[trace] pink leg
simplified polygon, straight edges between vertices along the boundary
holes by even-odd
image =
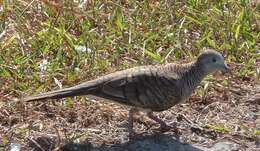
[[[147,115],[149,118],[160,124],[160,127],[161,131],[168,131],[172,128],[174,128],[168,125],[162,120],[154,115],[153,112],[148,112]]]

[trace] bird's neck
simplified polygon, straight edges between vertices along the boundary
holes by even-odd
[[[184,66],[185,70],[184,71],[182,74],[182,79],[186,86],[187,86],[192,89],[195,89],[200,83],[207,74],[204,71],[196,62],[191,62],[193,63],[189,63],[185,65]]]

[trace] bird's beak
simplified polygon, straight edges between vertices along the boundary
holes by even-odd
[[[228,73],[230,74],[231,72],[230,68],[226,65],[228,64],[224,64],[223,69],[222,67],[222,72],[223,74]]]

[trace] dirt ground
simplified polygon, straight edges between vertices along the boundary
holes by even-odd
[[[46,61],[45,51],[49,51],[46,57],[55,58],[54,54],[64,50],[70,54],[61,64],[73,64],[71,59],[72,49],[81,42],[80,37],[84,37],[85,31],[78,29],[85,28],[98,34],[91,34],[85,37],[82,41],[93,41],[92,47],[101,50],[95,59],[97,63],[89,58],[91,63],[84,66],[80,72],[88,71],[86,77],[93,77],[108,70],[103,61],[116,51],[134,50],[129,54],[117,54],[110,58],[115,63],[111,63],[117,68],[124,63],[113,58],[124,56],[133,63],[137,63],[141,55],[136,53],[135,49],[144,48],[147,41],[147,50],[156,50],[153,59],[140,59],[140,62],[158,61],[158,55],[167,58],[171,51],[167,55],[158,52],[165,48],[169,50],[190,49],[198,44],[202,46],[206,45],[205,39],[218,47],[227,46],[241,48],[237,57],[242,57],[241,61],[249,61],[254,55],[242,56],[249,52],[259,53],[258,27],[259,23],[257,16],[251,14],[259,14],[256,7],[260,0],[249,1],[253,4],[248,8],[243,5],[244,1],[229,1],[216,5],[217,1],[196,1],[202,6],[199,11],[188,6],[185,1],[166,1],[165,5],[152,1],[150,5],[154,13],[150,13],[150,9],[146,9],[142,1],[136,3],[136,10],[131,14],[125,10],[133,6],[124,4],[120,5],[109,1],[100,1],[100,3],[109,3],[106,5],[93,3],[93,10],[89,9],[77,12],[72,10],[74,5],[63,6],[63,1],[55,1],[55,3],[47,1],[24,1],[15,1],[16,3],[3,7],[7,1],[0,1],[1,20],[1,28],[7,28],[0,34],[1,44],[1,63],[4,73],[8,75],[4,81],[0,75],[0,151],[27,151],[31,150],[38,151],[60,150],[71,151],[77,150],[84,151],[133,151],[137,150],[148,151],[155,151],[159,150],[170,151],[174,150],[181,151],[222,150],[260,151],[260,75],[239,76],[239,69],[245,68],[248,72],[259,70],[259,59],[254,60],[256,65],[251,68],[252,63],[247,65],[235,63],[228,62],[233,72],[238,72],[238,74],[226,75],[215,74],[212,79],[204,80],[191,97],[183,104],[179,104],[164,112],[155,113],[170,125],[176,125],[180,133],[176,134],[173,130],[163,133],[157,130],[158,126],[141,113],[137,114],[134,121],[134,128],[141,136],[137,139],[129,140],[126,126],[127,122],[128,108],[124,106],[101,100],[91,100],[86,97],[79,97],[56,100],[49,100],[44,102],[26,103],[21,100],[22,90],[31,92],[35,89],[46,88],[49,83],[43,86],[38,82],[40,78],[25,74],[37,72],[35,65],[42,65],[41,61]],[[133,37],[131,45],[124,37],[124,30],[117,32],[123,36],[115,36],[115,28],[109,24],[115,20],[115,24],[122,25],[124,17],[129,28],[129,37]],[[89,24],[78,24],[81,22],[69,23],[77,17],[91,21]],[[50,73],[60,70],[64,70],[64,74],[59,76],[66,77],[71,65],[61,69],[52,69]],[[118,14],[123,16],[112,15],[117,8],[123,8]],[[70,46],[71,37],[76,40],[75,45]],[[63,19],[68,24],[69,28],[63,28]],[[223,6],[223,12],[217,11],[218,5]],[[98,67],[96,71],[91,71],[89,67]],[[174,33],[178,33],[179,37],[175,41]],[[146,16],[151,16],[151,19],[143,20]],[[34,57],[40,53],[45,55],[38,57]],[[35,82],[28,82],[29,87],[24,83],[31,80]],[[167,12],[171,12],[176,15],[170,16]],[[248,29],[244,34],[238,32]],[[80,80],[77,74],[73,78]],[[211,35],[216,30],[222,31]],[[246,45],[251,43],[249,50]],[[48,27],[53,24],[54,29]],[[32,66],[26,67],[29,62]],[[176,4],[173,8],[168,6]],[[104,41],[109,43],[104,45]],[[108,50],[104,54],[103,50]]]
[[[216,74],[213,81],[209,82],[206,89],[204,81],[201,85],[185,104],[178,105],[166,111],[155,114],[171,125],[177,125],[180,135],[172,131],[161,133],[157,130],[158,126],[141,113],[136,115],[134,128],[142,136],[138,139],[129,141],[126,127],[127,121],[128,108],[127,107],[100,100],[89,100],[84,97],[76,98],[34,103],[14,102],[8,100],[8,96],[0,96],[7,101],[0,107],[0,141],[5,146],[0,146],[1,150],[9,150],[11,145],[18,144],[24,150],[96,150],[100,151],[129,150],[151,150],[158,148],[165,150],[170,150],[175,145],[186,144],[186,146],[181,145],[180,149],[188,150],[187,148],[195,150],[203,150],[211,147],[218,142],[225,141],[232,142],[238,145],[240,150],[255,150],[259,149],[259,136],[260,120],[259,116],[260,98],[260,88],[259,81],[251,77],[238,78],[232,75],[221,77]],[[201,97],[199,91],[207,92]],[[229,82],[223,85],[223,81]]]

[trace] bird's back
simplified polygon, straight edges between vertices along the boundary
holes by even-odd
[[[146,66],[141,66],[120,71],[115,72],[78,85],[60,90],[48,92],[43,94],[25,99],[27,101],[39,100],[46,99],[55,99],[59,98],[75,96],[84,95],[91,95],[107,99],[118,103],[145,109],[156,111],[160,111],[165,110],[169,108],[183,100],[186,99],[185,93],[182,92],[187,89],[184,81],[185,77],[183,77],[190,69],[190,65],[166,64],[168,65]]]
[[[173,64],[168,65],[150,66],[143,66],[129,69],[117,72],[98,78],[99,84],[99,88],[89,94],[96,96],[104,98],[123,104],[137,107],[141,108],[150,109],[157,111],[166,109],[178,103],[182,98],[180,90],[180,78],[181,78],[180,66]]]

